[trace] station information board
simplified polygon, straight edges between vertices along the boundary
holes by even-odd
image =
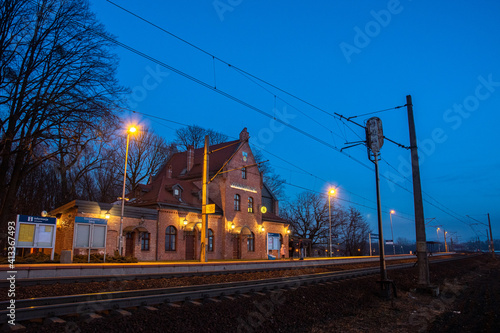
[[[268,254],[270,250],[280,250],[280,234],[278,233],[268,233],[267,236],[267,246]]]
[[[105,219],[86,217],[81,217],[77,216],[75,218],[74,239],[73,248],[83,248],[88,250],[88,260],[90,263],[90,253],[92,249],[104,249],[104,260],[105,262],[106,248],[107,220]]]
[[[17,215],[16,224],[16,248],[48,248],[52,249],[51,257],[52,261],[54,257],[54,251],[56,232],[56,225],[57,219],[53,217],[47,217],[23,215]]]

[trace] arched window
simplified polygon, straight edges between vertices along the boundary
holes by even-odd
[[[175,227],[171,225],[166,228],[165,239],[165,251],[175,251],[176,249],[176,239],[177,231]]]
[[[247,238],[247,250],[250,252],[254,252],[255,250],[255,236],[253,232],[251,232],[251,233]]]
[[[212,229],[208,229],[208,250],[209,252],[213,252],[214,248],[213,246],[214,242],[214,234]]]
[[[253,207],[253,199],[254,198],[250,197],[248,199],[248,211],[249,213],[253,213],[254,212]]]
[[[236,211],[240,211],[240,203],[241,199],[239,194],[235,194],[234,197],[234,210]]]
[[[240,170],[242,170],[242,179],[247,179],[247,172],[246,167],[244,167]]]

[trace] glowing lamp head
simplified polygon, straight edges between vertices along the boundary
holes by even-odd
[[[330,189],[328,193],[331,197],[332,196],[335,194],[335,189]]]
[[[185,218],[183,221],[183,225],[186,226],[188,223],[187,219]]]
[[[395,214],[395,210],[391,210],[390,213],[391,214]]]
[[[233,222],[231,225],[231,229],[235,229],[235,225]]]
[[[131,133],[135,133],[137,130],[137,128],[133,126],[131,126],[130,128],[129,126],[128,132]]]

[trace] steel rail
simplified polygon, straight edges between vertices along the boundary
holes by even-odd
[[[167,303],[173,303],[208,299],[232,295],[260,292],[266,292],[279,289],[295,288],[312,284],[329,282],[355,278],[368,275],[376,274],[380,271],[378,267],[351,270],[320,273],[289,277],[284,277],[271,279],[235,282],[217,284],[155,289],[111,292],[53,297],[20,300],[16,300],[16,321],[21,321],[42,318],[109,310]],[[412,267],[415,263],[389,265],[390,270]],[[0,311],[0,322],[7,322],[9,309]],[[434,260],[433,263],[462,259],[465,257],[454,257],[454,258]],[[0,302],[0,308],[6,309],[10,301]]]
[[[62,284],[77,283],[118,281],[135,280],[142,280],[166,278],[175,278],[201,276],[239,274],[255,272],[261,272],[287,270],[297,270],[313,268],[325,268],[333,266],[340,266],[373,263],[377,263],[378,257],[361,260],[358,262],[336,262],[316,264],[304,265],[293,267],[289,266],[283,267],[263,268],[251,269],[253,268],[243,269],[239,269],[219,271],[215,270],[211,271],[185,272],[158,273],[148,274],[130,274],[91,276],[83,276],[39,278],[30,278],[16,279],[16,286],[50,285],[56,283]],[[0,280],[0,288],[5,288],[9,286],[10,282],[6,280]],[[413,260],[407,257],[403,258],[394,257],[386,259],[389,261],[408,260]]]

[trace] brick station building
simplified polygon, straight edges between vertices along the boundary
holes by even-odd
[[[215,204],[215,213],[208,215],[208,259],[266,259],[268,253],[278,256],[281,244],[285,245],[285,256],[288,257],[288,222],[279,217],[279,206],[278,201],[265,184],[248,142],[249,135],[245,127],[237,140],[209,146],[209,204]],[[200,258],[203,154],[205,149],[189,147],[187,151],[174,154],[147,184],[139,185],[135,192],[127,194],[129,199],[125,207],[123,230],[123,251],[125,255],[135,256],[139,261],[194,260]],[[56,239],[56,252],[66,249],[71,249],[75,216],[96,217],[103,217],[104,213],[109,213],[106,247],[106,252],[111,254],[118,249],[118,236],[120,224],[120,205],[105,204],[76,200],[49,213],[59,217]]]

